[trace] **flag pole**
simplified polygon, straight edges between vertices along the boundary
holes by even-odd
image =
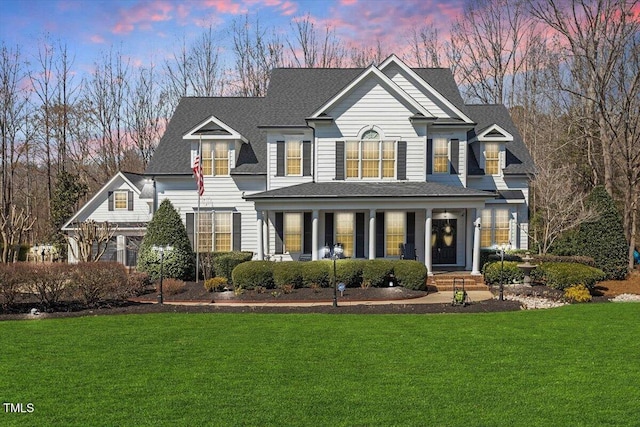
[[[201,194],[200,185],[197,185],[198,199],[196,220],[195,231],[196,240],[195,244],[196,248],[196,284],[199,280],[199,232],[200,214],[200,210]],[[199,143],[197,156],[198,160],[198,167],[201,172],[202,168],[201,163],[202,161],[201,156],[202,140],[201,133],[199,136]],[[203,179],[199,177],[195,177],[198,179]]]

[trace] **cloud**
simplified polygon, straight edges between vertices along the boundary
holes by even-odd
[[[172,20],[171,12],[174,10],[174,5],[170,2],[162,0],[153,0],[140,3],[128,9],[120,9],[119,14],[119,20],[112,28],[112,32],[116,34],[129,34],[138,27],[146,30],[151,29],[153,23]]]
[[[202,4],[208,8],[215,8],[216,12],[235,15],[245,13],[245,11],[241,4],[237,3],[232,0],[205,0]]]
[[[107,41],[102,36],[95,34],[93,35],[91,35],[90,38],[89,38],[92,43],[99,44],[103,44]]]
[[[339,3],[340,5],[345,6],[349,6],[354,5],[359,1],[357,0],[340,0]]]

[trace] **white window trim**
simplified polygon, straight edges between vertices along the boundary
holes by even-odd
[[[482,210],[489,210],[491,220],[490,224],[485,224],[484,221],[481,225],[482,229],[490,228],[490,246],[482,246],[483,249],[489,248],[493,248],[497,244],[496,239],[496,210],[507,210],[508,216],[508,225],[507,229],[509,230],[509,241],[513,244],[514,237],[513,232],[515,219],[513,217],[514,212],[510,207],[498,205],[489,205]]]
[[[284,168],[285,176],[299,177],[303,176],[304,168],[304,143],[301,139],[295,138],[285,138],[284,157]],[[289,143],[294,143],[292,142],[296,142],[300,144],[300,174],[292,174],[288,173],[288,147]]]
[[[481,166],[484,171],[485,169],[485,176],[502,176],[505,162],[504,161],[505,150],[504,143],[497,141],[487,141],[483,142],[482,149],[482,164]],[[498,147],[498,174],[490,174],[486,172],[487,156],[487,144],[496,144]]]
[[[395,255],[389,255],[387,251],[387,239],[388,241],[387,226],[388,223],[387,218],[387,214],[394,213],[398,213],[402,214],[403,222],[403,242],[401,243],[406,243],[407,239],[407,211],[387,211],[383,214],[385,214],[385,218],[384,241],[384,250],[385,258],[396,259],[400,259],[401,254]]]
[[[304,211],[292,211],[290,212],[283,212],[283,228],[282,232],[283,236],[282,243],[283,249],[283,253],[292,253],[287,246],[287,225],[286,227],[287,220],[287,216],[290,215],[295,214],[300,216],[301,225],[299,237],[300,241],[300,253],[304,252]],[[298,251],[294,251],[293,253],[298,253]]]
[[[355,140],[349,139],[351,140],[344,140],[345,144],[344,156],[345,180],[375,181],[382,180],[388,181],[397,179],[398,163],[398,144],[399,140],[395,139],[381,139],[377,140],[378,144],[378,177],[363,177],[363,142],[368,140],[359,139]],[[394,146],[394,173],[393,177],[383,177],[383,142],[392,142]],[[349,142],[354,142],[358,144],[358,177],[347,177],[347,154],[348,150],[346,146]]]
[[[435,137],[432,141],[433,144],[431,156],[432,158],[432,167],[431,174],[436,175],[446,175],[450,174],[451,152],[451,139],[444,137]],[[435,146],[437,140],[445,140],[447,147],[447,167],[445,171],[439,172],[441,171],[435,171],[436,157],[436,153]]]
[[[229,177],[232,167],[231,160],[230,162],[231,154],[231,144],[228,140],[222,141],[213,141],[210,140],[202,142],[203,146],[206,144],[210,144],[212,147],[211,151],[212,155],[211,159],[212,163],[211,174],[207,174],[203,172],[203,177]],[[217,175],[215,172],[215,146],[218,144],[225,144],[227,149],[227,166],[228,174],[221,174]],[[200,161],[202,165],[203,160],[201,157]],[[197,156],[197,150],[195,154]]]
[[[115,190],[113,193],[113,207],[114,211],[123,211],[128,210],[129,206],[128,199],[130,198],[128,197],[129,191],[127,190]],[[123,207],[117,207],[117,196],[120,194],[124,194],[125,206]]]
[[[353,253],[348,257],[352,258],[356,258],[356,253],[355,255],[356,249],[357,240],[356,231],[356,211],[344,211],[340,212],[336,212],[336,218],[334,226],[333,241],[337,244],[343,244],[343,242],[338,241],[338,237],[337,226],[338,223],[337,218],[337,213],[350,213],[352,218],[351,225],[352,230],[351,235],[353,244],[352,251]]]
[[[233,212],[235,211],[229,210],[211,210],[209,211],[201,212],[200,214],[196,213],[194,217],[195,217],[196,225],[198,232],[197,244],[199,244],[200,234],[200,224],[198,215],[209,215],[211,218],[211,252],[228,252],[219,250],[215,247],[216,227],[216,214],[226,214],[230,215],[230,247],[229,251],[233,251],[233,244],[234,228]]]

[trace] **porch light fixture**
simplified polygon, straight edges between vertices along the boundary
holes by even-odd
[[[173,251],[173,247],[169,245],[161,246],[153,245],[151,249],[155,252],[160,252],[160,268],[161,266],[160,275],[160,282],[158,298],[158,303],[163,305],[163,264],[165,252]]]
[[[504,266],[504,259],[505,251],[511,249],[511,243],[509,242],[507,243],[502,243],[500,246],[496,245],[496,250],[498,255],[500,255],[501,263],[500,275],[499,288],[499,301],[504,301],[504,282],[503,278]]]
[[[342,245],[339,243],[332,248],[327,245],[323,248],[324,256],[329,256],[333,261],[333,276],[332,280],[333,292],[333,307],[338,307],[337,298],[337,283],[336,260],[340,258],[344,251]]]

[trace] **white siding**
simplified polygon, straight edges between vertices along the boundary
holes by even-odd
[[[268,178],[267,189],[271,190],[304,183],[313,181],[313,176],[276,176],[277,170],[277,141],[285,141],[294,138],[303,141],[311,141],[313,145],[313,134],[311,130],[297,130],[289,132],[281,131],[269,131],[267,135],[268,171]],[[312,145],[312,154],[311,169],[314,170],[313,154],[314,148]]]
[[[108,211],[108,197],[109,191],[115,191],[119,190],[128,191],[134,191],[123,179],[118,179],[106,192],[105,190],[99,199],[94,200],[95,207],[91,212],[87,218],[78,218],[79,221],[93,220],[97,222],[102,222],[107,221],[114,222],[143,223],[148,222],[151,218],[149,205],[146,200],[140,200],[135,192],[133,203],[134,207],[133,211],[125,210],[118,210]]]
[[[424,88],[416,84],[416,82],[410,81],[409,77],[403,72],[399,66],[394,64],[385,68],[383,72],[409,95],[419,103],[432,114],[436,117],[443,118],[455,117],[455,115],[438,100]]]
[[[234,210],[241,213],[242,233],[242,250],[255,252],[257,248],[257,236],[256,225],[257,215],[253,202],[247,201],[242,198],[243,193],[247,195],[266,190],[264,177],[252,177],[205,177],[205,192],[200,201],[201,208]],[[186,223],[186,214],[195,212],[198,205],[198,197],[194,179],[189,177],[177,178],[157,178],[158,205],[166,198],[170,199],[172,203],[181,216],[182,220]]]

